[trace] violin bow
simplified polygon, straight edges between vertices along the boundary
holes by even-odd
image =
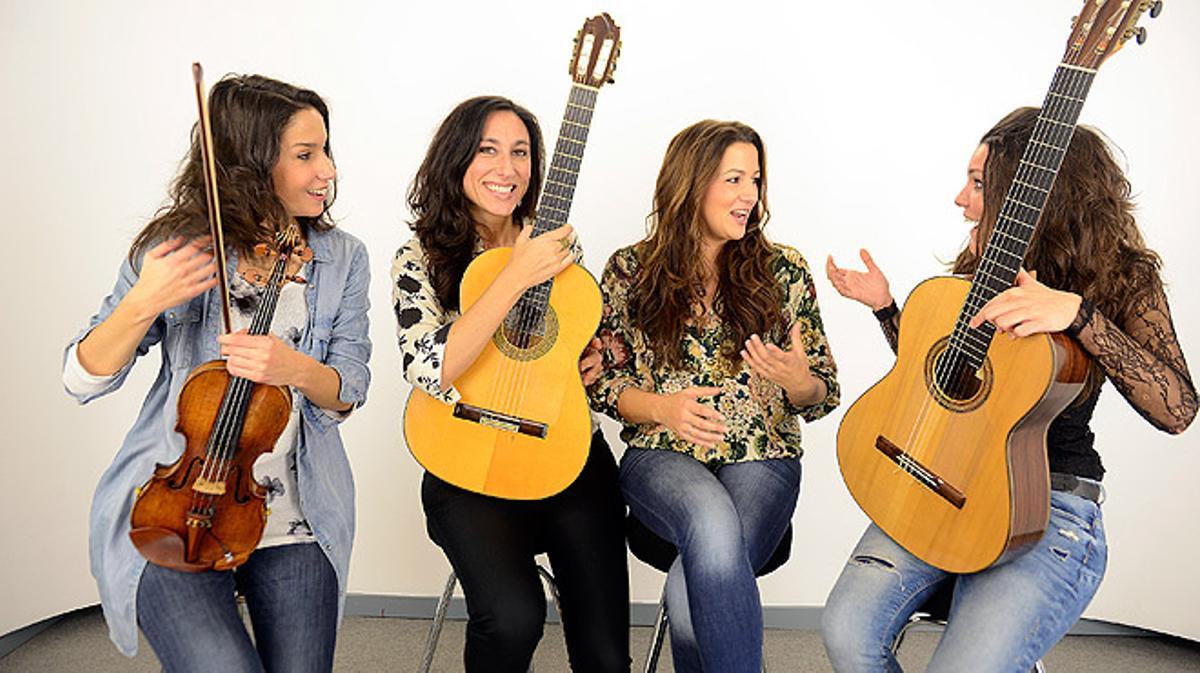
[[[199,118],[198,129],[201,150],[210,234],[219,285],[224,330],[225,334],[232,333],[225,250],[220,212],[220,204],[217,183],[216,164],[213,148],[210,118],[203,82],[203,68],[197,61],[192,67]]]

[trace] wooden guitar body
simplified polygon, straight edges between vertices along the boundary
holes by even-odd
[[[974,572],[1010,558],[1040,538],[1048,521],[1049,482],[1045,440],[1049,423],[1078,395],[1088,370],[1087,357],[1068,336],[1041,334],[1015,339],[1001,333],[993,339],[973,393],[965,397],[944,394],[935,383],[934,371],[971,285],[965,278],[945,277],[926,280],[911,293],[902,314],[897,362],[892,370],[852,405],[841,422],[837,440],[839,466],[850,492],[867,515],[901,546],[931,565],[955,573]]]
[[[472,366],[454,382],[462,397],[458,405],[448,405],[415,388],[409,398],[405,416],[405,437],[410,450],[423,467],[445,481],[471,491],[508,499],[541,499],[559,492],[575,481],[588,457],[591,430],[588,406],[578,367],[579,357],[598,327],[601,309],[600,291],[593,277],[579,265],[572,265],[556,277],[551,287],[543,335],[526,343],[504,323]],[[476,302],[511,257],[510,248],[497,248],[481,254],[469,265],[460,287],[461,306],[464,311]]]

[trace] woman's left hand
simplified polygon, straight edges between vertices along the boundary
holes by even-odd
[[[292,349],[275,335],[249,335],[245,329],[239,332],[217,336],[217,340],[221,345],[221,354],[226,357],[226,368],[231,375],[245,378],[257,383],[272,385],[296,385],[306,356]]]
[[[800,332],[801,326],[797,321],[789,331],[791,348],[786,351],[773,344],[764,343],[757,334],[751,336],[745,343],[745,347],[741,352],[741,356],[750,366],[753,372],[781,386],[794,404],[801,406],[813,403],[821,388],[821,381],[812,375]]]
[[[1082,299],[1079,295],[1050,288],[1036,281],[1036,275],[1020,269],[1016,278],[1016,285],[1001,293],[985,304],[969,323],[970,328],[976,328],[986,321],[995,325],[997,329],[1016,337],[1022,337],[1038,333],[1060,332],[1070,326],[1078,313]]]
[[[602,342],[597,338],[593,338],[584,350],[579,359],[579,369],[582,382],[585,387],[594,382],[599,376],[602,370]]]

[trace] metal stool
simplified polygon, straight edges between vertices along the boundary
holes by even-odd
[[[631,514],[626,517],[626,538],[631,553],[641,561],[664,573],[668,571],[678,553],[676,547],[656,534]],[[665,602],[666,594],[666,581],[659,601],[652,640],[647,655],[643,673],[655,673],[668,622]],[[792,527],[790,523],[771,557],[756,573],[757,578],[766,575],[780,567],[788,560],[793,536]],[[767,669],[764,656],[763,667],[764,673]]]
[[[418,673],[430,673],[437,646],[450,602],[458,582],[455,572],[451,569],[444,589],[436,606],[435,613],[426,642],[421,666]],[[561,618],[562,612],[559,600],[559,596],[553,575],[540,563],[535,566],[553,601],[555,607]],[[531,661],[529,671],[533,673],[533,665]]]
[[[909,619],[896,635],[891,648],[892,655],[895,657],[909,630],[920,624],[934,625],[944,629],[946,625],[953,597],[954,581],[950,580],[941,584]],[[1031,673],[1045,673],[1045,668],[1041,660],[1035,662]]]

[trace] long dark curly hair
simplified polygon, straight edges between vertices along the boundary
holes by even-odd
[[[275,193],[272,171],[280,157],[282,134],[293,115],[306,108],[315,109],[323,118],[327,135],[329,130],[329,111],[322,98],[313,91],[258,75],[227,75],[214,85],[208,95],[224,240],[229,247],[247,254],[257,243],[270,241],[275,232],[289,222],[287,212]],[[135,238],[129,252],[130,262],[136,262],[146,250],[164,239],[174,236],[199,237],[209,232],[198,124],[191,130],[191,146],[180,171],[169,189],[169,204],[163,207]],[[330,230],[335,225],[327,213],[336,196],[336,184],[320,216],[296,218],[305,232]],[[324,149],[332,162],[332,152],[328,141]]]
[[[716,261],[717,287],[712,307],[727,332],[722,353],[729,362],[740,362],[740,345],[755,332],[765,338],[778,338],[784,321],[781,309],[783,291],[773,274],[773,263],[779,254],[762,231],[768,219],[766,151],[760,135],[742,123],[704,120],[681,131],[670,142],[657,179],[647,238],[636,246],[639,270],[630,295],[631,319],[646,336],[657,360],[677,367],[682,361],[681,337],[686,324],[702,311],[703,292],[709,271],[701,264],[704,229],[701,207],[707,190],[714,181],[726,148],[735,143],[746,142],[757,148],[760,176],[758,200],[748,219],[744,237],[724,243]]]
[[[430,278],[439,302],[447,310],[457,310],[459,306],[459,286],[466,269],[472,260],[478,237],[475,222],[469,210],[470,204],[463,190],[463,177],[477,153],[486,120],[492,112],[511,111],[523,122],[530,138],[531,173],[526,193],[513,213],[513,221],[522,224],[532,217],[541,188],[544,151],[540,126],[532,113],[507,98],[496,96],[479,96],[462,102],[452,110],[437,130],[407,194],[408,206],[414,218],[409,224],[421,243]]]
[[[1147,248],[1136,223],[1130,185],[1100,132],[1081,125],[1075,132],[1025,258],[1025,268],[1037,271],[1038,281],[1053,288],[1077,293],[1092,302],[1101,312],[1119,324],[1125,324],[1138,301],[1161,290],[1159,255]],[[1007,115],[982,137],[981,142],[989,147],[984,169],[984,205],[977,241],[989,240],[1000,209],[1039,114],[1039,108],[1022,107]],[[953,264],[954,273],[972,274],[980,258],[967,247],[961,251]]]
[[[1075,132],[1026,254],[1024,267],[1037,271],[1037,280],[1051,288],[1077,293],[1120,326],[1128,323],[1138,304],[1162,290],[1160,257],[1146,245],[1134,218],[1130,184],[1115,160],[1103,135],[1082,125]],[[981,242],[989,240],[1004,199],[1041,110],[1025,106],[1008,114],[980,139],[989,148],[985,164],[983,210],[977,240]],[[972,274],[980,258],[967,247],[961,251],[951,267],[954,273]],[[1102,372],[1094,365],[1081,400],[1103,382]]]

